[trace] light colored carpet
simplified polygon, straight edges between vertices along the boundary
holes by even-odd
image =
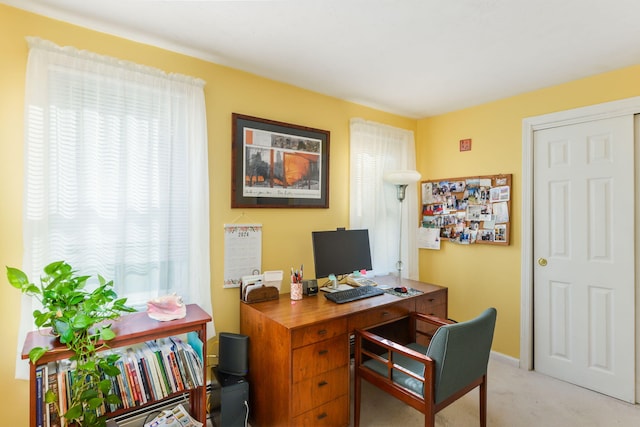
[[[518,369],[512,362],[499,357],[492,357],[489,364],[488,381],[488,427],[607,427],[618,426],[625,427],[640,426],[640,405],[632,405],[537,373]],[[363,380],[361,419],[361,427],[391,427],[395,426],[410,427],[424,425],[424,418],[421,413],[384,393]],[[478,391],[474,390],[436,415],[436,427],[479,427]],[[353,426],[353,404],[351,410],[351,426]]]

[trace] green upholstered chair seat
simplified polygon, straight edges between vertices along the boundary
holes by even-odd
[[[422,396],[423,396],[423,383],[400,371],[394,369],[392,376],[393,382],[394,382]],[[406,369],[421,376],[424,376],[424,364],[398,353],[394,354],[394,363],[401,366]],[[381,362],[375,359],[371,359],[363,363],[363,365],[373,370],[382,376],[387,376],[387,371],[386,366]],[[417,343],[412,343],[407,345],[407,347],[426,355],[427,347]]]

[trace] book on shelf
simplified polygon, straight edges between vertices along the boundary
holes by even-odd
[[[59,396],[57,362],[49,362],[47,365],[48,375],[47,386],[46,390],[50,390],[55,396]],[[61,425],[60,419],[55,403],[47,403],[47,412],[48,416],[47,423],[48,427],[60,427]],[[46,393],[45,398],[46,400]]]
[[[151,341],[146,343],[150,348],[152,352],[155,357],[155,362],[158,368],[158,373],[159,373],[162,386],[167,396],[173,392],[167,373],[166,365],[164,362],[162,353],[158,345],[155,341]]]
[[[172,393],[175,393],[179,391],[174,375],[169,355],[169,350],[165,344],[164,339],[157,339],[156,342],[163,362],[166,375]]]
[[[154,401],[160,399],[156,395],[152,381],[152,377],[150,369],[145,356],[140,347],[134,349],[136,359],[137,359],[143,385],[145,390],[146,396],[148,401]]]
[[[141,405],[147,403],[146,394],[143,389],[140,372],[139,371],[137,358],[130,347],[125,352],[124,356],[126,360],[125,365],[127,368],[130,379],[132,386],[132,390],[135,397],[135,401],[137,405]]]
[[[35,377],[36,395],[36,427],[44,427],[44,420],[43,411],[45,403],[44,402],[44,384],[43,380],[45,373],[46,365],[40,365],[36,367]]]
[[[187,360],[182,347],[178,338],[174,338],[170,338],[172,345],[172,349],[176,355],[178,366],[186,388],[194,388],[195,384],[193,380],[192,375],[189,369]]]
[[[125,409],[130,408],[135,406],[134,398],[130,382],[129,375],[127,375],[127,370],[121,356],[116,363],[116,365],[120,371],[120,373],[118,376],[121,389],[121,399],[123,403]]]
[[[153,387],[155,395],[157,400],[167,397],[168,395],[164,386],[162,376],[159,371],[157,360],[155,355],[146,343],[145,345],[140,348],[141,352],[145,355],[145,360],[149,368],[151,375],[151,383]]]

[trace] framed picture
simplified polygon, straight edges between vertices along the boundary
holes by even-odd
[[[329,208],[329,150],[330,132],[312,128],[232,113],[232,194],[231,207],[236,208]]]

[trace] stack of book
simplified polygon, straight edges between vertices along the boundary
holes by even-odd
[[[120,397],[121,401],[120,405],[110,404],[100,409],[100,414],[112,412],[122,408],[132,408],[156,401],[204,385],[205,381],[202,358],[192,346],[177,337],[169,337],[143,343],[134,346],[105,350],[120,356],[116,364],[120,370],[120,375],[110,378],[112,385],[112,392]],[[61,427],[61,422],[54,404],[47,404],[44,397],[48,389],[54,391],[58,398],[57,402],[62,415],[66,412],[70,398],[71,383],[73,376],[74,363],[68,360],[39,365],[36,369],[36,427]]]

